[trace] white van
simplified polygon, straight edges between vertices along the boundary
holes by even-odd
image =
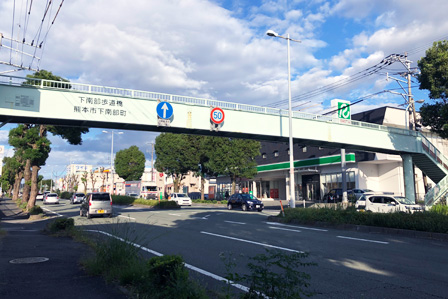
[[[423,207],[419,205],[415,204],[411,202],[406,198],[401,196],[397,196],[389,195],[381,193],[366,193],[356,202],[355,206],[359,211],[376,212],[382,213],[399,212],[413,213],[419,211],[423,211]]]
[[[176,203],[180,206],[184,205],[189,206],[193,205],[192,204],[192,201],[188,195],[183,193],[172,193],[170,199],[171,200],[176,201]]]

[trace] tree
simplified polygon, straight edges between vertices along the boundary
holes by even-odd
[[[81,176],[81,181],[84,187],[84,192],[87,193],[87,189],[88,177],[88,173],[86,170]]]
[[[190,135],[183,134],[161,133],[155,140],[155,148],[156,158],[155,167],[157,171],[165,173],[173,178],[174,192],[179,192],[180,183],[185,176],[189,171],[197,171],[199,162],[199,156],[196,148],[192,144],[193,139]]]
[[[122,150],[117,152],[114,163],[117,174],[126,181],[140,180],[143,174],[145,166],[145,158],[144,153],[140,151],[138,147],[134,145],[127,149]]]
[[[20,164],[17,160],[15,156],[11,157],[4,157],[3,162],[2,173],[1,180],[0,178],[2,188],[2,192],[7,192],[9,197],[10,195],[11,197],[11,192],[14,185],[15,180],[17,172],[18,172],[21,165]]]
[[[424,104],[420,109],[420,115],[422,119],[422,125],[431,127],[431,131],[432,131],[438,134],[443,138],[448,138],[448,109],[447,105],[448,95],[448,41],[440,41],[434,43],[432,47],[426,51],[426,56],[417,62],[421,72],[421,73],[418,77],[420,84],[420,89],[425,89],[430,91],[429,97],[437,102],[434,104]]]
[[[24,172],[26,172],[25,181],[25,186],[23,200],[28,201],[27,208],[28,210],[35,205],[36,197],[38,190],[38,172],[43,164],[44,165],[51,149],[49,140],[47,138],[47,132],[51,132],[53,135],[57,135],[65,139],[71,144],[82,144],[81,134],[89,132],[89,128],[71,127],[64,127],[45,125],[38,125],[26,124],[20,125],[24,135],[28,138],[25,143],[21,142],[18,146],[24,154],[25,163]],[[72,85],[65,83],[69,81],[53,74],[49,71],[41,70],[31,75],[27,75],[28,79],[26,83],[31,85],[35,83],[34,78],[52,80],[64,83],[58,83],[58,87],[70,89]],[[17,175],[17,179],[21,180],[24,173],[22,172]],[[55,83],[45,82],[45,85],[50,85]],[[31,167],[31,176],[28,174]]]
[[[258,141],[241,139],[214,137],[209,152],[209,160],[206,164],[206,167],[211,171],[217,174],[230,176],[232,184],[232,193],[234,193],[236,185],[237,179],[246,178],[253,178],[257,173],[257,164],[255,160],[256,156],[260,155],[260,149],[261,145]]]
[[[97,175],[96,177],[95,172],[93,168],[89,174],[90,176],[90,180],[92,187],[92,192],[96,191],[95,190],[95,186],[97,179]],[[87,190],[86,191],[87,193]]]

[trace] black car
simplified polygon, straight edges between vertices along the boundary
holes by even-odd
[[[227,206],[229,210],[233,209],[234,208],[240,208],[244,211],[251,210],[257,210],[261,212],[264,208],[264,204],[254,196],[250,194],[236,194],[238,193],[231,195],[228,200]]]
[[[339,188],[335,189],[331,189],[328,193],[324,195],[323,200],[323,202],[327,203],[331,203],[342,202],[342,188]]]

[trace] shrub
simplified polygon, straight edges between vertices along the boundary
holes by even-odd
[[[299,271],[300,267],[313,266],[317,265],[316,263],[302,262],[303,259],[308,257],[308,253],[286,253],[279,250],[270,250],[266,249],[266,254],[259,254],[254,257],[249,258],[248,266],[250,274],[239,275],[239,274],[230,272],[237,263],[231,258],[226,258],[224,254],[220,256],[226,263],[226,269],[227,273],[225,278],[237,283],[246,283],[249,287],[249,292],[241,297],[243,298],[270,298],[289,299],[302,298],[302,295],[309,297],[314,294],[306,289],[310,286],[309,282],[311,278],[309,274]]]
[[[40,206],[36,205],[30,209],[29,212],[30,215],[35,215],[42,214],[43,212],[42,208]]]
[[[155,208],[162,209],[167,209],[180,208],[180,206],[174,201],[159,201],[155,206]]]
[[[432,232],[441,233],[448,233],[448,215],[444,215],[442,211],[436,212],[417,212],[412,214],[404,213],[369,213],[356,211],[353,207],[345,209],[339,207],[335,208],[309,208],[305,209],[301,208],[289,209],[285,210],[284,222],[290,222],[308,224],[313,224],[317,222],[322,222],[336,225],[343,224],[348,224],[374,226]]]
[[[59,218],[47,224],[47,230],[51,232],[51,233],[55,233],[63,231],[67,232],[73,229],[74,227],[74,219],[72,218],[68,218],[62,217],[64,218]]]
[[[71,197],[73,193],[66,191],[65,191],[61,193],[59,197],[62,199],[70,199],[70,197]]]
[[[443,205],[439,204],[431,207],[430,211],[435,213],[448,216],[448,207],[447,205]]]
[[[121,205],[129,205],[133,203],[134,203],[135,198],[130,196],[116,195],[112,195],[112,200],[114,204]]]

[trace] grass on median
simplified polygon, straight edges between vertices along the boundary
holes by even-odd
[[[321,222],[336,225],[348,224],[372,226],[421,231],[439,233],[448,233],[448,214],[444,214],[447,209],[443,208],[434,208],[430,211],[411,213],[377,213],[359,212],[353,207],[344,208],[340,206],[331,208],[312,208],[302,209],[304,208],[285,209],[285,217],[278,216],[283,222],[290,223],[313,224]]]

